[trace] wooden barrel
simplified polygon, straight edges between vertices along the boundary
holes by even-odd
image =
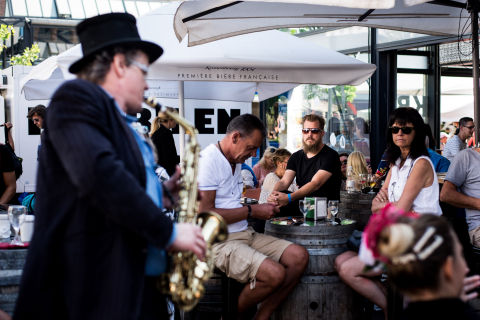
[[[27,249],[10,249],[6,250],[0,250],[0,309],[12,315],[18,295],[21,276],[27,253]]]
[[[355,228],[355,224],[347,225],[332,225],[326,222],[318,223],[312,226],[277,225],[268,221],[266,225],[265,233],[273,236],[291,241],[305,247],[309,253],[309,264],[299,283],[283,304],[274,314],[274,319],[281,320],[294,320],[323,319],[328,320],[339,319],[343,320],[360,319],[359,307],[354,291],[342,282],[335,270],[334,263],[335,258],[346,250],[346,241]]]
[[[205,292],[203,296],[196,306],[189,312],[180,311],[181,319],[186,320],[198,320],[205,319],[220,320],[222,316],[222,305],[223,301],[222,292],[222,275],[218,273],[213,273],[212,277],[204,283],[205,288]]]
[[[371,207],[372,201],[376,194],[366,194],[359,192],[352,193],[348,193],[345,191],[341,191],[340,196],[339,211],[338,216],[342,219],[346,218],[354,220],[357,222],[357,229],[362,230],[364,229],[371,215]]]

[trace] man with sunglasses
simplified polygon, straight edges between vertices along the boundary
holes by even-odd
[[[459,127],[456,133],[453,137],[449,139],[445,145],[442,155],[448,159],[449,161],[453,161],[453,159],[458,153],[460,151],[466,148],[466,140],[473,136],[475,126],[472,118],[468,117],[464,117],[459,120]]]
[[[280,206],[284,206],[294,201],[297,201],[306,197],[325,197],[331,200],[338,200],[340,196],[341,178],[341,165],[338,153],[323,143],[325,120],[319,116],[314,114],[310,114],[303,117],[302,139],[303,143],[303,148],[297,152],[293,153],[288,162],[286,172],[280,181],[275,185],[274,190],[268,198],[269,202],[274,203]],[[295,178],[300,189],[290,194],[280,192],[287,189]]]

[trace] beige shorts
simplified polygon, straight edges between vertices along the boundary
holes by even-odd
[[[469,234],[472,245],[477,246],[475,247],[480,247],[480,226],[472,230],[469,230]]]
[[[279,261],[284,251],[292,242],[255,232],[250,226],[247,230],[229,234],[228,240],[222,243],[213,246],[213,251],[215,262],[215,266],[223,272],[229,277],[243,283],[254,280],[261,264],[267,257],[277,262]]]

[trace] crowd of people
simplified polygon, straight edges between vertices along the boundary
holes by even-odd
[[[77,79],[65,83],[56,91],[46,112],[38,108],[28,116],[42,131],[42,144],[39,148],[35,229],[23,273],[14,319],[35,319],[42,316],[59,319],[161,319],[169,317],[171,312],[166,296],[156,288],[158,277],[168,271],[167,253],[189,251],[202,260],[208,251],[201,228],[194,224],[173,222],[162,209],[175,207],[181,183],[178,157],[171,129],[177,125],[169,113],[159,112],[153,122],[149,136],[137,122],[147,85],[146,76],[150,64],[161,57],[163,49],[156,44],[140,39],[134,17],[128,14],[111,13],[87,19],[77,26],[77,33],[82,45],[83,57],[70,66],[69,71],[77,75]],[[445,151],[452,158],[445,161],[433,154],[434,141],[431,132],[416,109],[403,107],[393,111],[388,125],[387,144],[378,176],[385,181],[372,202],[372,217],[363,234],[359,252],[348,251],[336,257],[335,264],[342,281],[387,312],[386,290],[378,278],[384,271],[409,302],[404,312],[406,319],[434,318],[443,320],[447,314],[463,319],[477,319],[463,301],[477,296],[466,292],[480,285],[480,277],[466,277],[468,272],[457,236],[441,215],[440,200],[465,209],[472,244],[480,247],[480,173],[475,167],[480,161],[480,154],[474,149],[461,150],[474,127],[472,119],[461,120],[459,133]],[[268,319],[295,288],[307,267],[310,255],[303,246],[254,231],[248,224],[248,218],[267,220],[279,215],[297,215],[298,201],[307,197],[324,197],[330,200],[339,200],[348,167],[355,177],[372,173],[363,152],[369,149],[365,120],[348,121],[339,129],[338,142],[343,149],[348,144],[357,151],[350,153],[339,153],[325,143],[325,119],[312,113],[302,118],[302,148],[294,153],[282,148],[267,148],[260,162],[251,169],[242,166],[248,158],[256,155],[267,135],[264,123],[254,115],[244,114],[231,119],[223,139],[202,149],[198,166],[199,212],[212,211],[220,215],[228,226],[228,240],[212,245],[211,257],[216,268],[244,285],[239,295],[237,307],[239,318],[246,318],[253,311],[255,319]],[[0,146],[3,181],[0,204],[8,202],[11,196],[10,186],[15,177],[11,164],[4,160],[4,146]],[[252,187],[261,188],[259,204],[241,204],[245,177],[252,175]],[[441,194],[436,172],[449,168]],[[157,171],[158,166],[164,167],[165,174]],[[9,145],[14,150],[13,139]]]

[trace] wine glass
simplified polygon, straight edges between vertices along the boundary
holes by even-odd
[[[332,217],[332,224],[334,225],[338,223],[336,221],[335,223],[335,218],[338,212],[338,200],[329,200],[328,203],[328,209]]]
[[[15,234],[14,238],[11,242],[12,245],[18,245],[23,246],[23,243],[20,238],[19,233],[20,227],[23,223],[25,219],[26,212],[26,208],[25,206],[17,205],[12,205],[8,207],[8,217],[11,225],[14,230]]]
[[[367,187],[369,190],[368,185],[368,180],[367,182],[368,175],[366,174],[361,174],[359,175],[360,181],[359,180],[360,186],[360,190],[364,193],[368,192]]]
[[[304,219],[302,226],[308,226],[308,224],[306,222],[306,216],[308,211],[308,207],[306,201],[304,200],[299,200],[299,208],[303,215]]]

